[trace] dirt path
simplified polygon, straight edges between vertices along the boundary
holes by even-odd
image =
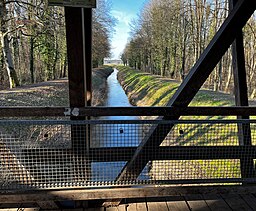
[[[65,77],[64,79],[60,79],[51,81],[43,82],[35,84],[23,86],[12,89],[0,90],[0,106],[65,106],[69,107],[69,92],[68,81]],[[95,106],[102,104],[106,95],[107,88],[106,83],[107,77],[112,73],[113,69],[109,68],[98,68],[93,70],[92,74],[93,104]]]
[[[50,81],[29,85],[18,87],[18,88],[3,90],[0,91],[0,106],[68,106],[69,95],[68,94],[68,83],[67,79],[60,79],[58,80]]]

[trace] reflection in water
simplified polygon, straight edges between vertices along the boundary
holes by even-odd
[[[113,73],[109,76],[107,80],[108,88],[108,96],[106,101],[105,106],[114,107],[128,107],[132,106],[129,102],[127,95],[126,96],[125,92],[117,79],[117,75],[118,71],[116,68]],[[136,120],[139,118],[135,116],[111,116],[109,117],[102,117],[102,119],[117,120]]]
[[[143,125],[129,124],[103,124],[101,125],[94,125],[92,131],[91,147],[95,148],[100,147],[131,147],[138,146],[142,136],[140,127]],[[109,76],[107,81],[108,85],[108,96],[105,105],[111,107],[117,106],[122,107],[130,107],[131,105],[122,87],[117,79],[117,75],[118,71],[115,69],[113,73]],[[113,181],[117,176],[125,164],[127,162],[100,162],[96,163],[92,163],[92,180],[97,181]],[[138,116],[109,116],[107,117],[100,117],[99,120],[138,120]],[[149,179],[148,174],[147,167],[141,174],[139,178],[141,180],[145,180]]]

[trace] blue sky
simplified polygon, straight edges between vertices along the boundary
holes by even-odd
[[[129,35],[130,28],[129,24],[132,19],[136,19],[139,12],[143,6],[144,2],[148,1],[146,0],[111,0],[112,4],[112,15],[117,19],[117,23],[115,28],[115,32],[113,35],[111,44],[112,48],[112,58],[116,59],[120,58],[120,54],[121,54],[127,42]]]

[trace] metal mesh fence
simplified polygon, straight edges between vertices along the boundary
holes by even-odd
[[[199,184],[208,183],[236,183],[248,181],[256,183],[254,168],[256,137],[256,121],[218,120],[196,120],[192,121],[186,120],[172,121],[150,120],[127,120],[123,121],[117,120],[63,121],[31,121],[1,120],[0,125],[0,189],[4,190],[62,188],[129,185],[153,184],[195,183]],[[130,166],[129,172],[136,171],[137,165],[141,165],[143,170],[134,179],[123,171],[132,159],[138,159],[135,165]],[[119,173],[123,173],[122,179],[118,179]],[[242,132],[237,126],[243,127]],[[147,145],[149,139],[153,142]],[[133,154],[140,154],[137,158]],[[157,130],[156,134],[152,133]]]

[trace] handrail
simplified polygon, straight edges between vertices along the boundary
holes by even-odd
[[[178,116],[256,116],[256,107],[254,106],[245,107],[241,106],[221,107],[205,107],[198,107],[84,107],[80,108],[58,107],[0,107],[0,117],[37,117],[48,116],[55,117],[74,116],[163,116],[167,117]]]

